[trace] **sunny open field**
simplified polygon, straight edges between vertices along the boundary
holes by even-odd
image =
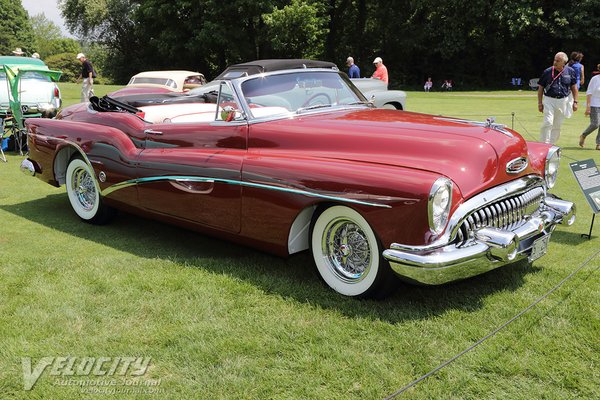
[[[0,399],[53,399],[106,398],[85,393],[94,387],[69,385],[66,377],[47,368],[31,391],[24,391],[23,358],[31,357],[33,368],[42,357],[152,357],[146,374],[127,382],[115,375],[116,385],[107,387],[124,398],[189,399],[381,399],[393,394],[483,338],[534,302],[575,270],[581,269],[570,279],[510,325],[445,368],[401,394],[397,399],[592,399],[600,396],[600,218],[596,221],[592,241],[579,236],[589,230],[592,214],[568,166],[568,162],[593,158],[600,166],[600,151],[592,150],[594,136],[589,137],[587,150],[577,147],[577,138],[588,122],[581,110],[562,127],[563,162],[555,194],[578,203],[579,219],[572,227],[558,227],[546,256],[532,264],[520,263],[459,283],[438,287],[419,287],[402,284],[396,294],[384,301],[359,301],[340,297],[321,283],[307,253],[284,259],[123,213],[111,224],[99,227],[82,223],[71,210],[64,188],[55,188],[19,172],[20,156],[9,153],[7,164],[0,163]],[[514,128],[530,140],[537,140],[541,118],[533,91],[507,92],[408,93],[409,110],[482,120],[490,116],[510,126],[514,122]],[[65,83],[62,88],[66,105],[78,101],[79,85]],[[95,92],[101,95],[115,88],[98,87]]]

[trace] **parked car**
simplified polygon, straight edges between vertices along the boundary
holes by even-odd
[[[154,93],[186,92],[191,89],[196,88],[206,83],[206,79],[202,73],[182,70],[168,70],[166,71],[149,71],[138,73],[131,78],[126,87],[110,94],[112,96],[135,95],[133,94]]]
[[[334,290],[349,297],[383,296],[395,287],[394,273],[405,280],[427,284],[438,284],[467,278],[522,259],[533,261],[545,254],[551,234],[559,223],[571,224],[575,218],[575,205],[547,193],[556,183],[560,154],[558,146],[525,141],[518,133],[490,121],[486,123],[374,108],[348,78],[330,63],[306,60],[265,60],[231,66],[211,84],[215,91],[175,97],[170,104],[165,96],[155,103],[106,97],[63,109],[55,120],[29,119],[27,123],[30,154],[20,168],[55,186],[65,185],[73,211],[84,221],[94,224],[106,223],[114,214],[114,209],[123,209],[284,256],[310,249],[320,276]]]
[[[28,117],[33,115],[51,118],[55,116],[62,104],[61,93],[56,83],[54,83],[49,75],[39,71],[26,71],[21,74],[19,85],[19,89],[21,109],[24,117]],[[0,65],[6,65],[15,69],[22,68],[32,67],[43,70],[48,70],[48,68],[42,60],[36,58],[12,56],[0,56]],[[9,111],[9,89],[5,70],[0,70],[0,118],[5,118]]]
[[[388,90],[387,85],[384,81],[378,79],[368,78],[354,78],[356,79],[351,79],[352,83],[363,93],[366,98],[373,102],[376,107],[381,108],[402,110],[406,110],[406,98],[407,96],[405,92],[400,90]]]

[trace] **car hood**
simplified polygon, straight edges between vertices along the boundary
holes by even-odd
[[[517,133],[508,129],[501,130],[477,125],[468,121],[408,112],[376,109],[355,111],[323,113],[295,117],[293,120],[277,121],[264,129],[282,132],[294,130],[303,140],[292,145],[293,149],[301,148],[316,156],[363,162],[392,165],[429,171],[449,177],[458,185],[464,197],[468,198],[486,188],[535,172],[530,165],[518,174],[507,174],[507,163],[517,158],[528,156],[526,141]]]

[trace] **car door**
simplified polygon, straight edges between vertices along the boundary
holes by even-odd
[[[165,119],[163,123],[149,125],[146,130],[144,149],[140,152],[137,167],[138,187],[140,203],[143,207],[153,212],[230,232],[240,232],[240,219],[242,186],[240,185],[242,164],[247,151],[247,141],[248,125],[246,119],[240,118],[229,121],[220,120],[221,114],[216,112],[218,106],[213,103],[213,111],[208,118],[197,113],[184,114]]]

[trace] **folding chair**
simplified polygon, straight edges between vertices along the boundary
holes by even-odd
[[[27,137],[26,133],[23,129],[19,129],[18,125],[13,117],[9,115],[4,118],[0,118],[0,137],[3,141],[11,137],[14,142],[14,150],[19,152],[21,156],[25,154],[23,152],[24,148],[27,152]],[[0,143],[0,153],[2,161],[7,162],[7,160],[4,151]]]
[[[22,156],[24,155],[24,149],[26,152],[28,151],[27,146],[27,136],[24,130],[20,129],[16,121],[13,121],[12,133],[15,143],[15,151],[19,150],[19,155]]]
[[[3,147],[4,143],[4,136],[5,132],[4,125],[4,118],[0,118],[0,152],[2,161],[6,163],[7,161],[6,156],[5,156]]]

